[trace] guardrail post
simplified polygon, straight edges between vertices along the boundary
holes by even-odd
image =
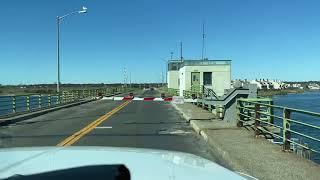
[[[16,113],[16,97],[14,96],[12,96],[12,107],[13,113]]]
[[[258,111],[260,110],[260,106],[259,104],[255,104],[255,121],[254,125],[255,129],[255,137],[258,137],[260,135],[260,131],[258,127],[260,126],[260,113]]]
[[[48,107],[51,107],[51,95],[50,94],[46,97],[48,97]]]
[[[42,100],[42,95],[40,93],[38,97],[39,108],[41,108]]]
[[[243,127],[243,124],[242,119],[243,121],[241,114],[240,116],[241,109],[240,111],[241,104],[241,100],[237,99],[236,102],[236,111],[237,115],[236,113],[237,119],[237,127]]]
[[[269,117],[269,123],[274,124],[274,119],[273,114],[274,116],[274,111],[273,104],[274,106],[273,101],[272,99],[269,103],[271,106],[269,108],[269,115],[272,115],[270,116]]]
[[[290,130],[290,122],[287,120],[290,119],[291,112],[288,109],[284,108],[283,111],[283,150],[286,151],[290,150],[290,143],[291,135],[290,131],[287,130]]]
[[[26,105],[27,111],[30,111],[30,96],[28,96],[30,95],[26,96]]]
[[[68,99],[67,97],[67,102],[71,102],[72,100],[72,94],[73,96],[72,92],[67,92],[67,95]]]
[[[62,92],[61,96],[60,103],[65,103],[65,92]]]
[[[57,93],[56,105],[59,104],[60,95],[58,94]]]

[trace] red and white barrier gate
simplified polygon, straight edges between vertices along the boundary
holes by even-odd
[[[110,100],[119,101],[125,100],[142,101],[165,101],[169,102],[172,101],[176,101],[174,100],[179,98],[173,97],[162,98],[146,97],[143,98],[139,97],[133,97],[127,96],[129,97],[103,97],[102,99],[106,100]],[[180,96],[179,101],[183,103],[184,102],[196,102],[196,99],[184,99],[182,96],[181,98]]]

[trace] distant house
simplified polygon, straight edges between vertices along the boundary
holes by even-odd
[[[270,90],[273,89],[283,89],[285,85],[286,84],[278,80],[270,80],[266,79],[268,80],[263,79],[257,80],[258,79],[250,81],[250,84],[256,84],[258,89]]]
[[[320,86],[318,84],[314,83],[310,83],[307,87],[312,90],[320,90]]]
[[[261,89],[267,90],[271,88],[269,88],[269,83],[263,79],[263,80],[259,82],[262,84]]]
[[[271,83],[273,88],[274,89],[278,90],[284,88],[282,87],[283,83],[281,81],[273,80],[269,81],[270,85]]]
[[[250,80],[250,84],[256,84],[257,85],[257,89],[262,89],[262,83],[256,80],[252,80],[251,82]]]

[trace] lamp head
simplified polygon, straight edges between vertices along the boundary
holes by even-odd
[[[83,9],[77,12],[81,13],[87,13],[87,8],[83,6],[82,8]]]

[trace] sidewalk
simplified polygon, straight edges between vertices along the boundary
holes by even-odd
[[[189,103],[184,103],[186,104],[173,105],[176,109],[180,111],[186,119],[195,130],[195,131],[201,135],[210,146],[212,150],[217,156],[221,162],[236,171],[237,171],[249,174],[260,179],[320,179],[320,165],[306,159],[304,159],[292,153],[283,152],[281,146],[272,143],[263,138],[254,138],[254,132],[251,130],[247,130],[244,128],[239,128],[223,121],[214,119],[214,116],[209,112]]]

